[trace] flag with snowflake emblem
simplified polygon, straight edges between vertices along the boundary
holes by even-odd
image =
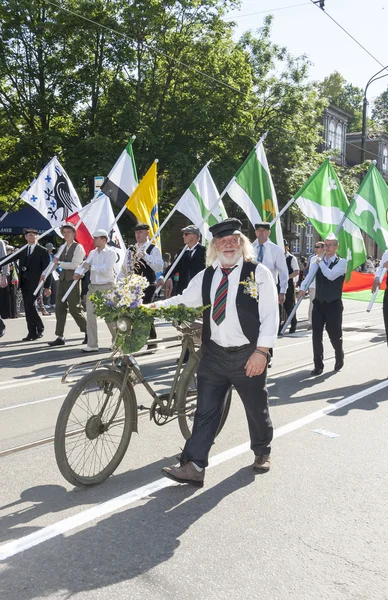
[[[365,247],[360,228],[346,218],[338,233],[336,230],[349,206],[347,198],[335,171],[329,160],[327,158],[317,170],[293,197],[301,211],[309,220],[323,240],[331,233],[336,233],[339,242],[338,255],[348,260],[348,266],[346,276],[346,281],[350,280],[351,272],[366,261]]]
[[[67,174],[59,162],[55,155],[50,162],[46,165],[39,175],[32,183],[29,188],[21,194],[21,198],[44,216],[50,223],[52,227],[60,227],[61,223],[74,213],[82,208],[79,198]]]

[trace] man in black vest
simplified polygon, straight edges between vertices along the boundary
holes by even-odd
[[[21,341],[30,341],[35,340],[43,336],[44,327],[35,305],[36,297],[33,293],[39,283],[42,272],[49,265],[50,261],[47,250],[38,244],[38,230],[31,228],[24,229],[25,238],[28,244],[27,248],[22,251],[19,256],[19,270],[20,276],[19,285],[22,292],[23,301],[28,330],[28,335]],[[49,275],[44,284],[44,294],[48,297],[51,293],[51,275]],[[9,261],[13,261],[12,256]]]
[[[180,295],[187,287],[192,278],[205,268],[206,262],[206,248],[199,243],[200,231],[195,225],[190,225],[182,229],[183,237],[184,242],[188,247],[172,272],[171,277],[176,284],[173,288],[173,295]],[[179,249],[178,255],[183,250]],[[174,257],[174,262],[176,257]]]
[[[277,291],[270,271],[264,265],[253,263],[254,251],[248,239],[241,232],[241,222],[237,219],[228,219],[209,228],[214,237],[209,245],[208,268],[194,277],[183,294],[158,303],[151,306],[168,306],[182,304],[189,306],[212,305],[204,312],[202,342],[203,355],[198,370],[198,396],[192,436],[186,443],[181,458],[181,467],[167,467],[162,470],[164,475],[178,482],[202,487],[209,454],[220,422],[224,399],[231,384],[240,395],[246,411],[251,441],[251,447],[255,455],[253,466],[255,472],[269,471],[270,465],[270,446],[273,435],[273,430],[268,407],[268,397],[266,385],[268,350],[276,344],[279,320]],[[249,292],[248,281],[255,282],[255,290]]]
[[[156,287],[156,273],[163,271],[163,261],[161,253],[158,247],[149,241],[149,225],[145,223],[138,223],[135,227],[135,233],[136,243],[134,247],[129,247],[126,252],[119,278],[125,276],[129,271],[133,269],[135,273],[144,276],[148,281],[150,285],[145,290],[143,304],[151,303]],[[150,339],[156,339],[157,335],[153,324],[150,331]],[[150,349],[156,347],[155,343],[147,347]]]
[[[288,285],[286,293],[285,301],[283,306],[287,316],[288,317],[292,311],[295,305],[295,287],[294,278],[299,276],[299,266],[297,261],[294,255],[289,252],[289,245],[287,240],[284,240],[285,254],[286,262],[289,274]],[[289,332],[290,334],[295,333],[297,324],[296,313],[291,321],[291,326]],[[280,328],[283,326],[281,324]]]
[[[61,227],[61,232],[64,238],[66,245],[59,258],[54,257],[53,262],[62,269],[59,276],[57,287],[56,310],[56,327],[55,334],[57,338],[47,344],[52,347],[61,346],[65,345],[64,330],[68,311],[78,326],[81,332],[85,334],[83,343],[87,343],[86,326],[86,318],[81,303],[80,290],[82,284],[78,281],[65,302],[62,302],[62,298],[73,283],[73,278],[75,271],[81,264],[85,257],[85,251],[82,245],[76,241],[76,227],[70,222]]]
[[[344,364],[342,329],[342,315],[343,311],[342,296],[342,288],[347,268],[347,260],[340,258],[336,253],[338,246],[338,240],[332,232],[324,241],[325,254],[317,259],[310,269],[309,276],[316,274],[316,294],[313,303],[312,318],[314,369],[310,374],[314,376],[321,375],[324,368],[323,357],[323,331],[325,326],[335,353],[335,371],[341,370]],[[306,280],[303,280],[298,297],[304,296],[306,292]]]

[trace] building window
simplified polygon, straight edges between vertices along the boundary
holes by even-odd
[[[305,246],[305,251],[307,255],[312,254],[313,252],[313,247],[314,243],[313,240],[314,234],[314,230],[313,226],[309,223],[306,224]]]
[[[334,148],[342,151],[343,145],[343,136],[342,127],[339,123],[336,128],[335,144]]]
[[[336,130],[334,121],[332,118],[329,123],[328,142],[328,148],[330,149],[335,148],[335,139],[336,135],[335,134]]]
[[[384,147],[383,153],[382,168],[383,171],[387,171],[388,169],[388,151],[387,147]]]
[[[292,224],[292,230],[295,232],[296,236],[292,243],[292,247],[293,253],[295,253],[299,254],[300,252],[300,243],[301,227],[300,225],[296,225]]]

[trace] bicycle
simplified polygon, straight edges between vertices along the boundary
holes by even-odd
[[[182,339],[182,347],[176,370],[169,393],[158,395],[144,377],[134,355],[122,354],[115,358],[116,350],[105,365],[103,361],[98,361],[91,371],[78,380],[65,399],[57,419],[54,442],[56,462],[61,473],[70,484],[81,487],[99,484],[107,478],[117,469],[127,450],[133,431],[138,432],[138,410],[149,410],[150,417],[159,427],[177,419],[182,435],[186,440],[190,437],[196,408],[197,390],[197,379],[196,374],[201,356],[200,337],[202,324],[197,323],[184,323],[177,327],[181,334],[178,338],[170,338],[157,341],[162,342]],[[134,387],[138,383],[142,384],[153,398],[153,402],[150,408],[137,405]],[[217,436],[223,427],[229,412],[232,392],[231,386],[226,393],[220,422],[217,432]],[[68,369],[63,377],[61,382],[66,383],[70,373],[80,365],[74,365]],[[189,358],[184,366],[186,349],[189,353]]]

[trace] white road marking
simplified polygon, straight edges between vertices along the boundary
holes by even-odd
[[[0,546],[0,562],[60,535],[66,533],[123,508],[159,490],[177,484],[163,477],[155,481],[74,515],[43,528],[19,539],[7,543]],[[377,392],[388,386],[388,380],[384,380],[378,384],[316,411],[276,429],[273,434],[275,439],[292,432],[341,408]],[[210,459],[209,469],[249,451],[251,443],[247,442],[219,454]]]
[[[66,397],[67,394],[62,394],[64,395],[60,395],[48,398],[38,400],[24,403],[16,405],[8,406],[1,408],[0,407],[0,412],[8,410],[15,409],[27,406],[41,403],[59,399]]]

